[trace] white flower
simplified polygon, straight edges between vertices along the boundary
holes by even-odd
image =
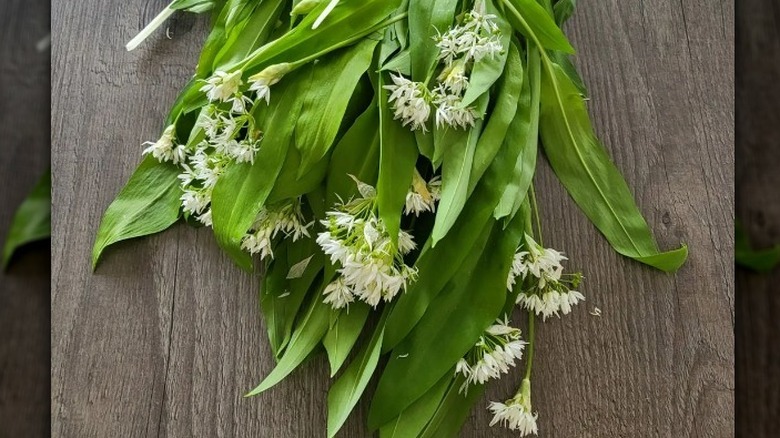
[[[430,116],[431,109],[428,100],[428,92],[424,84],[418,82],[414,82],[406,78],[401,75],[391,74],[393,85],[385,85],[384,88],[390,91],[390,95],[387,101],[393,104],[394,113],[394,118],[402,121],[404,126],[408,126],[413,130],[421,129],[424,133],[426,130],[426,123]]]
[[[465,391],[469,385],[483,384],[492,379],[496,379],[509,372],[511,368],[515,366],[516,361],[521,359],[526,343],[521,340],[521,331],[508,325],[508,320],[506,316],[504,320],[498,319],[495,324],[489,327],[477,343],[457,365],[455,373],[463,375],[465,379],[459,391]]]
[[[517,297],[516,303],[526,309],[535,313],[540,316],[545,320],[553,315],[557,316],[561,313],[565,315],[571,312],[572,307],[585,299],[583,295],[578,291],[568,290],[556,291],[558,290],[548,290],[540,293],[531,293],[521,292]]]
[[[236,93],[226,102],[232,102],[231,112],[238,114],[246,114],[250,108],[254,103],[252,99],[242,93]]]
[[[210,203],[210,194],[207,190],[188,189],[183,192],[181,199],[184,212],[194,215],[201,215]]]
[[[476,120],[479,116],[476,110],[472,107],[464,107],[462,104],[462,99],[458,96],[450,93],[441,85],[434,90],[434,98],[433,102],[436,107],[436,123],[439,128],[445,124],[457,128],[464,128],[473,127]]]
[[[255,156],[259,149],[259,142],[253,142],[247,139],[240,141],[232,140],[227,143],[226,152],[231,157],[238,163],[254,163]]]
[[[164,131],[160,138],[155,142],[146,142],[142,145],[151,145],[142,152],[143,155],[151,154],[154,158],[161,162],[166,162],[170,161],[174,164],[178,164],[186,160],[186,151],[185,146],[182,145],[174,146],[175,129],[175,125],[169,125]]]
[[[503,46],[500,40],[500,30],[495,22],[496,16],[492,14],[485,14],[484,5],[476,4],[474,10],[467,13],[462,23],[450,29],[436,38],[436,44],[439,49],[439,59],[449,66],[458,58],[463,62],[478,61],[488,56],[494,56],[503,51]]]
[[[212,211],[209,207],[209,209],[202,214],[201,214],[197,216],[197,220],[201,222],[204,225],[210,227],[213,225],[212,220]]]
[[[306,223],[301,208],[301,200],[299,198],[278,204],[263,207],[258,214],[252,227],[242,241],[242,248],[252,254],[259,254],[262,260],[268,257],[273,258],[272,242],[279,234],[296,241],[304,236],[310,237],[308,229],[313,223]]]
[[[257,92],[257,99],[261,99],[265,100],[267,104],[270,104],[270,87],[279,82],[286,74],[292,70],[293,65],[289,63],[281,63],[279,64],[271,65],[260,72],[254,75],[249,78],[250,85],[249,90]]]
[[[511,399],[503,403],[497,402],[491,402],[488,408],[494,416],[489,426],[498,424],[511,430],[520,432],[520,436],[537,435],[538,431],[537,420],[538,414],[532,412],[530,379],[525,378],[522,383],[521,387],[517,394]]]
[[[414,181],[407,194],[405,203],[404,214],[408,215],[413,214],[418,217],[420,213],[429,212],[435,212],[436,204],[441,198],[441,180],[438,175],[426,183],[421,181],[415,185]]]
[[[201,87],[200,91],[205,92],[208,99],[210,102],[219,101],[226,102],[237,93],[239,88],[243,82],[241,78],[242,73],[240,70],[231,73],[220,71],[216,71],[213,76],[206,80],[206,84]]]
[[[494,416],[489,426],[499,424],[514,431],[519,431],[520,436],[538,435],[538,431],[537,422],[538,414],[529,412],[522,404],[510,400],[505,403],[495,402],[490,402],[489,409]]]
[[[327,212],[326,219],[320,222],[325,226],[325,230],[319,234],[316,240],[326,255],[330,256],[331,263],[341,265],[338,269],[341,280],[353,296],[375,307],[383,300],[388,302],[407,287],[408,283],[416,278],[417,270],[404,264],[403,256],[414,250],[416,246],[411,235],[403,231],[398,232],[396,247],[383,222],[375,214],[375,190],[372,186],[357,181],[359,189],[363,196],[349,201],[338,203],[332,211]],[[332,304],[340,302],[335,300]]]
[[[335,309],[341,309],[348,306],[352,302],[354,301],[354,296],[349,286],[345,283],[343,278],[341,276],[332,282],[324,289],[323,294],[325,296],[324,303],[329,304]]]
[[[444,69],[438,79],[441,83],[442,87],[451,94],[459,96],[466,90],[469,84],[469,79],[465,72],[465,62],[459,61],[453,63]]]

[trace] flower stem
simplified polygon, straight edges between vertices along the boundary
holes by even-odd
[[[543,240],[541,223],[539,211],[538,204],[535,192],[535,188],[533,183],[531,183],[529,193],[530,194],[531,206],[535,219],[537,231],[536,236],[540,245],[543,245]]]
[[[535,340],[535,315],[533,311],[529,311],[528,336],[529,341],[528,346],[528,351],[527,355],[526,368],[525,379],[530,379],[532,370],[534,354]]]
[[[127,51],[131,51],[135,49],[170,17],[175,11],[169,5],[162,11],[140,32],[131,40],[127,43],[126,47]]]

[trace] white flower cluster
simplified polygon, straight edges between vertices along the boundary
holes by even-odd
[[[259,254],[261,259],[274,258],[272,247],[273,240],[280,234],[295,241],[304,236],[310,237],[308,229],[313,223],[306,223],[301,208],[301,199],[297,198],[262,208],[251,229],[243,239],[241,247],[251,254]]]
[[[452,28],[437,38],[437,46],[440,50],[439,59],[449,66],[458,61],[466,63],[472,61],[479,61],[488,56],[492,57],[504,50],[500,38],[501,33],[495,21],[496,15],[486,13],[484,1],[477,1],[473,10],[467,13],[462,23]]]
[[[247,93],[256,92],[256,98],[270,102],[270,88],[292,69],[292,64],[284,63],[271,66],[249,78],[250,86],[246,93],[241,91],[243,84],[241,71],[232,72],[216,71],[200,89],[211,103],[203,109],[195,127],[203,129],[204,139],[195,145],[176,145],[175,125],[167,127],[158,141],[143,143],[149,146],[143,151],[143,155],[150,154],[160,162],[170,162],[181,167],[182,172],[179,176],[183,193],[181,197],[183,211],[207,226],[212,226],[210,205],[212,191],[224,169],[232,163],[254,163],[255,155],[259,151],[262,133],[254,128],[254,118],[248,113],[255,102]],[[254,249],[260,251],[256,245],[250,245]]]
[[[564,279],[562,261],[568,260],[564,255],[554,249],[544,248],[536,242],[530,236],[525,235],[525,243],[518,249],[523,249],[515,254],[510,272],[507,281],[507,289],[511,291],[515,286],[516,280],[521,280],[523,289],[518,295],[516,303],[546,319],[552,315],[569,314],[573,306],[584,300],[584,296],[579,292],[570,288],[577,288],[582,277],[577,273]]]
[[[537,422],[538,414],[532,412],[530,393],[530,380],[526,379],[522,383],[520,392],[513,398],[503,403],[497,402],[491,402],[488,408],[494,416],[489,426],[499,424],[514,431],[518,431],[521,436],[537,435],[538,431]]]
[[[435,212],[436,204],[441,198],[441,178],[436,176],[426,183],[423,179],[416,181],[411,185],[406,197],[404,212],[407,215],[413,214],[418,217],[420,213],[429,212]]]
[[[375,307],[383,300],[389,302],[400,292],[405,290],[409,282],[416,280],[417,270],[404,264],[403,257],[416,248],[415,243],[411,235],[401,230],[399,234],[396,247],[382,221],[376,215],[375,201],[376,193],[371,185],[357,182],[361,196],[346,203],[337,204],[334,210],[327,213],[327,218],[321,222],[326,229],[318,235],[317,242],[331,259],[332,263],[338,263],[341,267],[337,270],[341,276],[324,289],[325,302],[338,309],[345,307],[357,298]]]
[[[436,44],[439,50],[438,60],[445,65],[438,77],[438,82],[431,92],[422,82],[414,82],[400,75],[390,75],[394,84],[383,87],[391,92],[389,102],[393,104],[396,119],[402,120],[404,126],[408,126],[412,129],[426,131],[426,124],[431,114],[431,104],[435,107],[436,125],[440,127],[445,125],[463,129],[473,126],[479,115],[474,108],[463,105],[463,96],[469,85],[468,75],[474,63],[488,56],[492,57],[504,50],[500,38],[500,30],[495,22],[496,16],[485,12],[485,1],[477,1],[473,10],[467,13],[462,22],[436,38]]]
[[[497,320],[495,324],[489,327],[477,343],[467,354],[464,358],[460,359],[456,366],[455,374],[462,374],[466,379],[460,390],[465,391],[469,385],[483,384],[492,379],[496,379],[509,372],[510,368],[515,367],[515,360],[521,360],[526,342],[521,339],[521,331],[508,325],[508,319]]]

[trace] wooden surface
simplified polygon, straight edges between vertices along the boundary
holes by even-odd
[[[179,16],[169,23],[172,40],[159,33],[133,54],[121,47],[166,4],[163,0],[121,1],[53,1],[53,97],[54,229],[52,293],[52,436],[75,437],[133,436],[324,437],[327,378],[323,359],[313,361],[273,390],[253,400],[240,397],[274,366],[257,306],[257,280],[234,268],[208,233],[178,226],[156,237],[121,244],[109,252],[95,275],[90,271],[89,254],[101,215],[139,161],[140,143],[158,136],[165,111],[191,74],[207,26],[204,17]],[[587,301],[570,316],[541,325],[533,394],[543,437],[727,437],[734,430],[733,158],[734,131],[733,4],[724,0],[633,2],[605,0],[583,3],[567,30],[580,51],[577,61],[590,88],[595,126],[630,184],[661,246],[669,249],[685,241],[691,248],[690,262],[675,276],[662,274],[618,257],[573,206],[545,164],[537,181],[549,243],[568,252],[571,267],[584,270]],[[488,428],[489,414],[481,401],[463,431],[463,437],[516,436],[506,431]],[[365,401],[340,436],[364,438]],[[492,399],[508,398],[514,385],[507,380],[489,390]],[[601,318],[588,314],[594,306],[603,310]]]
[[[49,51],[38,52],[35,44],[49,33],[49,6],[46,0],[7,0],[0,2],[0,205],[0,247],[3,243],[14,211],[47,168],[49,160]],[[47,436],[49,428],[49,278],[50,274],[49,253],[49,242],[45,241],[26,248],[17,255],[7,273],[0,272],[0,437],[26,437],[35,438]]]
[[[777,109],[780,98],[780,84],[776,81],[780,76],[780,9],[775,2],[768,0],[748,0],[737,3],[738,29],[737,40],[738,54],[737,63],[738,71],[736,108],[738,137],[737,148],[738,160],[736,170],[737,194],[737,213],[758,248],[780,243],[780,133],[780,114]],[[780,437],[780,357],[776,342],[780,333],[780,269],[775,269],[771,274],[762,275],[739,269],[736,277],[738,294],[737,307],[736,355],[737,369],[736,381],[739,389],[737,396],[738,437]]]

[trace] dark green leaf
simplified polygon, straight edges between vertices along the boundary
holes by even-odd
[[[484,331],[502,312],[507,296],[506,281],[513,255],[525,230],[523,218],[517,216],[505,231],[497,222],[493,221],[485,228],[484,235],[490,235],[486,242],[480,241],[471,249],[472,253],[448,286],[435,299],[409,337],[394,349],[379,382],[369,415],[369,425],[374,428],[389,422],[421,397],[443,377],[452,371],[454,364],[472,348]]]
[[[663,253],[659,251],[646,222],[636,205],[624,179],[610,159],[593,132],[584,101],[577,89],[562,69],[554,64],[548,64],[549,70],[542,76],[541,133],[545,151],[555,172],[572,197],[593,223],[604,235],[617,252],[666,272],[676,271],[687,259],[687,247]]]
[[[328,437],[333,438],[346,421],[350,413],[355,407],[368,384],[377,366],[381,353],[381,349],[384,332],[384,317],[383,317],[369,342],[348,366],[344,373],[332,386],[328,395]]]
[[[387,91],[380,86],[386,82],[381,79],[379,90],[380,126],[380,165],[377,186],[377,202],[380,216],[395,245],[400,229],[400,223],[407,193],[411,184],[418,155],[417,147],[412,132],[393,119],[392,115],[387,105]],[[382,78],[386,80],[386,74],[381,74]]]
[[[423,396],[402,412],[397,418],[381,427],[379,432],[380,438],[398,438],[415,437],[419,436],[436,412],[453,380],[452,376],[446,375],[433,387]]]
[[[295,129],[296,145],[302,156],[298,176],[302,175],[310,170],[325,154],[330,148],[338,132],[342,119],[359,80],[369,67],[377,41],[368,39],[352,47],[332,54],[315,65],[312,79],[303,97],[302,109]]]
[[[355,183],[348,175],[353,175],[362,181],[373,185],[377,179],[379,155],[379,132],[377,122],[379,118],[378,107],[374,102],[354,123],[335,147],[331,159],[331,166],[327,179],[327,196],[326,203],[328,207],[338,200],[338,195],[346,199],[357,192]]]
[[[753,249],[746,232],[738,221],[735,230],[735,255],[736,263],[741,266],[759,272],[768,272],[780,264],[780,245],[777,245],[773,248],[758,250]]]
[[[409,1],[409,20],[410,48],[412,80],[420,82],[427,81],[436,65],[439,51],[434,40],[439,32],[444,33],[453,23],[458,0],[430,0],[428,1]]]
[[[323,340],[323,344],[327,353],[331,370],[331,377],[334,377],[346,360],[362,331],[369,314],[370,307],[362,302],[353,303],[347,308],[340,311],[337,315],[336,320],[331,326]]]
[[[478,385],[470,386],[467,393],[461,393],[459,390],[463,382],[463,377],[459,376],[454,378],[445,396],[433,417],[419,437],[424,438],[456,437],[467,419],[472,407],[481,397],[485,391],[485,385]]]
[[[41,178],[28,196],[19,207],[13,217],[3,249],[3,269],[7,267],[15,251],[25,245],[49,237],[51,233],[51,172],[47,171]]]
[[[574,49],[548,12],[535,0],[502,0],[509,12],[507,16],[515,29],[526,37],[533,41],[537,41],[544,48],[550,50],[555,50],[570,54],[574,53]]]
[[[557,0],[554,6],[554,11],[555,19],[556,23],[560,26],[562,25],[572,17],[576,6],[576,0]]]
[[[178,177],[180,171],[174,164],[157,162],[152,156],[146,156],[117,197],[108,208],[103,216],[92,253],[92,264],[94,270],[103,251],[109,246],[120,241],[152,234],[165,230],[177,221],[180,216],[181,194]]]

